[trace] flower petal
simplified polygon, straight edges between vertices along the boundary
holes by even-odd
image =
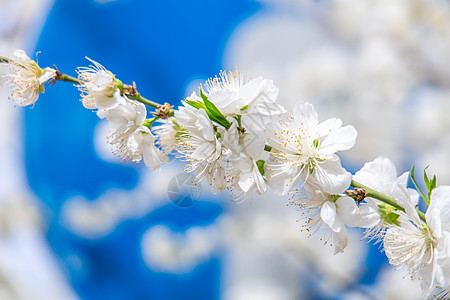
[[[333,202],[329,201],[328,201],[323,204],[321,209],[320,212],[320,216],[323,222],[330,228],[334,231],[338,232],[342,229],[343,225],[341,221],[337,218],[336,206]]]
[[[307,127],[311,134],[311,136],[315,136],[316,134],[318,123],[318,115],[314,107],[311,103],[305,102],[307,103],[298,103],[294,108],[294,118],[296,123],[298,123],[302,124],[302,127]]]
[[[349,197],[341,197],[336,201],[337,213],[341,221],[346,225],[350,227],[355,227],[360,226],[361,222],[361,216],[358,208],[356,205],[355,200]]]
[[[336,158],[332,160],[327,160],[323,162],[318,164],[315,168],[312,175],[317,184],[321,187],[322,190],[330,194],[339,194],[343,192],[350,186],[351,178],[351,174],[347,171],[341,166],[339,158]]]
[[[347,150],[353,147],[356,141],[357,133],[356,129],[352,125],[347,125],[347,126],[339,128],[335,130],[330,132],[330,133],[323,141],[320,145],[320,152],[326,154],[324,155],[329,155],[333,154],[338,151]]]

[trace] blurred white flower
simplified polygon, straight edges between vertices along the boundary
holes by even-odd
[[[114,75],[100,64],[95,61],[88,59],[94,64],[88,67],[79,67],[77,71],[80,80],[85,82],[78,87],[81,92],[83,106],[89,109],[109,109],[113,108],[119,104],[120,97],[120,90],[118,89],[116,80]]]
[[[9,62],[0,63],[0,68],[6,69],[6,74],[2,75],[0,79],[4,80],[3,86],[10,88],[11,92],[9,98],[13,100],[18,106],[26,106],[34,104],[38,99],[40,93],[46,91],[43,84],[52,78],[56,75],[56,70],[49,68],[41,69],[35,61],[30,59],[23,50],[16,50],[14,53],[14,58],[9,58]]]
[[[266,128],[266,140],[272,148],[271,156],[267,162],[268,182],[272,189],[282,194],[287,194],[293,190],[301,179],[304,185],[308,184],[309,176],[318,184],[323,191],[332,194],[342,193],[350,185],[351,174],[342,168],[339,157],[334,152],[350,149],[355,144],[357,133],[353,126],[350,125],[343,127],[340,119],[329,119],[319,124],[317,113],[311,103],[300,103],[295,106],[293,116],[281,121],[268,124]]]

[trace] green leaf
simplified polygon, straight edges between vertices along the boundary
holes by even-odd
[[[206,110],[205,105],[205,104],[199,101],[197,101],[189,100],[185,99],[185,102],[193,107],[197,109],[201,109],[202,108]]]
[[[416,189],[427,204],[428,205],[429,205],[429,201],[428,199],[422,192],[419,188],[414,177],[414,172],[415,166],[413,165],[410,172],[410,177]]]
[[[430,166],[427,166],[424,170],[424,179],[428,192],[428,199],[430,199],[431,194],[434,188],[436,188],[436,176],[435,174],[431,180],[430,181],[426,172],[426,169]]]
[[[204,96],[201,90],[200,90],[204,103],[206,112],[211,120],[219,124],[227,129],[229,129],[231,125],[231,124],[215,105],[210,101],[209,101],[205,95]]]
[[[265,174],[264,166],[265,162],[264,160],[258,160],[256,163],[257,166],[259,171],[263,177]]]
[[[208,100],[208,98],[203,92],[201,88],[200,90],[200,95],[203,100],[203,101]]]
[[[424,181],[428,190],[429,190],[430,182],[427,175],[426,170],[429,166],[427,166],[424,170]]]

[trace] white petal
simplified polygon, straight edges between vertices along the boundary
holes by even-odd
[[[323,204],[321,209],[320,212],[320,216],[323,222],[334,231],[338,232],[342,229],[343,225],[339,219],[337,218],[336,205],[330,201],[328,201]]]
[[[347,231],[345,227],[342,227],[342,230],[338,232],[333,231],[332,233],[333,239],[333,243],[335,247],[334,255],[335,254],[342,252],[345,249],[348,243],[348,236]]]
[[[353,147],[356,141],[357,133],[356,129],[353,126],[349,125],[344,127],[339,128],[331,132],[323,141],[320,145],[320,152],[329,155],[333,154],[338,151],[347,150]]]
[[[252,178],[252,173],[243,173],[245,174],[241,174],[241,175],[238,182],[239,187],[245,192],[247,192],[255,185],[254,180],[253,176]]]
[[[119,102],[118,103],[118,99],[122,96],[120,96],[120,91],[118,88],[115,93],[110,97],[106,95],[103,91],[95,92],[97,91],[92,91],[92,95],[94,96],[94,101],[97,108],[106,110],[111,109],[117,106]]]
[[[294,108],[294,118],[296,123],[303,123],[303,125],[307,128],[308,128],[311,133],[312,136],[315,136],[316,134],[318,123],[318,115],[314,107],[311,103],[305,102],[307,103],[298,103]]]
[[[323,137],[329,135],[331,132],[336,130],[342,126],[342,121],[339,119],[335,118],[331,118],[322,122],[318,125],[318,132],[317,132],[320,137]]]
[[[160,167],[160,163],[167,163],[168,159],[168,157],[161,152],[158,148],[154,147],[148,147],[144,149],[143,154],[145,164],[148,168],[153,169],[159,169]]]
[[[444,237],[444,232],[450,232],[450,186],[440,186],[433,190],[430,198],[430,205],[426,213],[426,219],[428,224],[432,230],[437,239]]]
[[[336,202],[337,212],[341,221],[346,225],[350,227],[355,227],[360,226],[361,222],[361,218],[359,210],[355,202],[355,200],[349,197],[340,197]]]
[[[299,152],[298,148],[286,141],[292,140],[290,135],[286,133],[285,128],[281,126],[279,122],[273,122],[266,125],[265,135],[267,143],[272,147],[276,149],[285,153],[291,154],[295,154]]]
[[[56,70],[50,68],[46,68],[44,74],[40,76],[39,80],[39,84],[43,84],[44,83],[55,76],[56,74]]]
[[[359,208],[359,209],[361,216],[361,223],[360,227],[365,228],[370,228],[376,226],[380,221],[380,214],[376,208],[372,205],[368,203],[362,203]]]
[[[196,149],[194,151],[191,155],[191,156],[193,159],[202,160],[209,159],[211,156],[215,151],[215,145],[214,145],[211,143],[203,143]]]
[[[338,194],[342,193],[350,186],[351,178],[351,174],[344,169],[341,165],[338,158],[334,160],[327,160],[317,165],[314,170],[312,175],[314,179],[321,188],[324,191],[330,194]]]
[[[31,60],[23,50],[19,49],[14,51],[14,55],[17,59],[25,61],[29,61]]]
[[[360,183],[387,195],[391,195],[396,185],[397,177],[397,172],[393,163],[387,158],[380,156],[374,160],[365,164],[361,170],[357,172],[353,177],[354,180]]]
[[[205,110],[203,109],[199,109],[198,112],[198,118],[195,124],[197,127],[202,133],[205,139],[209,141],[213,141],[215,140],[215,136],[213,126]]]

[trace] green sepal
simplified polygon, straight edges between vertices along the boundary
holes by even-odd
[[[261,175],[264,176],[265,174],[265,172],[264,168],[265,162],[264,160],[258,160],[256,163],[256,164]]]
[[[145,126],[149,128],[150,130],[151,128],[153,123],[158,119],[159,119],[159,117],[155,117],[150,119],[146,119],[139,125],[141,126]]]
[[[120,80],[116,78],[115,77],[115,82],[118,89],[122,92],[123,90],[123,82]]]
[[[399,215],[399,214],[393,212],[390,212],[386,213],[382,213],[380,216],[380,218],[384,220],[385,222],[386,223],[391,225],[400,226],[400,222],[398,221]]]
[[[248,107],[248,105],[243,106],[241,109],[240,107],[240,111],[243,111],[247,109]]]
[[[342,197],[342,195],[330,195],[332,199],[333,202],[336,202],[338,199]]]

